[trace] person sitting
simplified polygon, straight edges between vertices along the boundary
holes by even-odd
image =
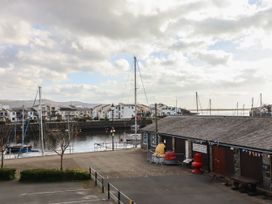
[[[160,157],[164,157],[165,155],[165,145],[161,140],[160,142],[157,146],[155,150],[155,154],[154,152],[153,156]]]

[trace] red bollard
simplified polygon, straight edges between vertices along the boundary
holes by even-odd
[[[198,153],[198,152],[194,154],[194,162],[192,162],[192,166],[193,168],[192,173],[195,174],[200,174],[201,172],[200,168],[202,167],[202,162],[201,153]]]

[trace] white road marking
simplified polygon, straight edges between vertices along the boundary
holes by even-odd
[[[27,193],[23,193],[19,195],[22,196],[26,196],[37,195],[48,194],[52,194],[61,193],[68,192],[83,191],[88,191],[88,189],[83,189],[83,188],[81,189],[71,189],[60,191],[47,191],[41,192]]]
[[[82,203],[87,203],[94,202],[105,201],[108,199],[90,199],[86,200],[77,200],[71,201],[57,202],[50,202],[50,204],[75,204],[79,203],[77,204]]]
[[[87,199],[92,199],[97,198],[95,199],[99,198],[95,195],[88,195],[86,196],[85,196],[81,199],[89,200]]]

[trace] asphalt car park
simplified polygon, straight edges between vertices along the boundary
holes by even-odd
[[[17,181],[12,181],[10,182],[0,182],[0,203],[7,203],[14,204],[18,203],[23,204],[78,204],[93,203],[100,204],[111,203],[111,201],[108,201],[105,194],[101,194],[98,188],[93,187],[93,184],[89,182],[71,182],[49,183],[21,183]]]

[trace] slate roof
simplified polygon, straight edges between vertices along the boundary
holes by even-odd
[[[272,152],[272,118],[261,118],[247,117],[213,116],[171,116],[162,119],[158,121],[158,134],[163,133],[171,135],[180,136],[194,139],[205,140],[213,142],[218,141],[222,144],[227,144],[263,150],[267,150]],[[155,132],[155,123],[149,125],[142,129],[142,130]]]

